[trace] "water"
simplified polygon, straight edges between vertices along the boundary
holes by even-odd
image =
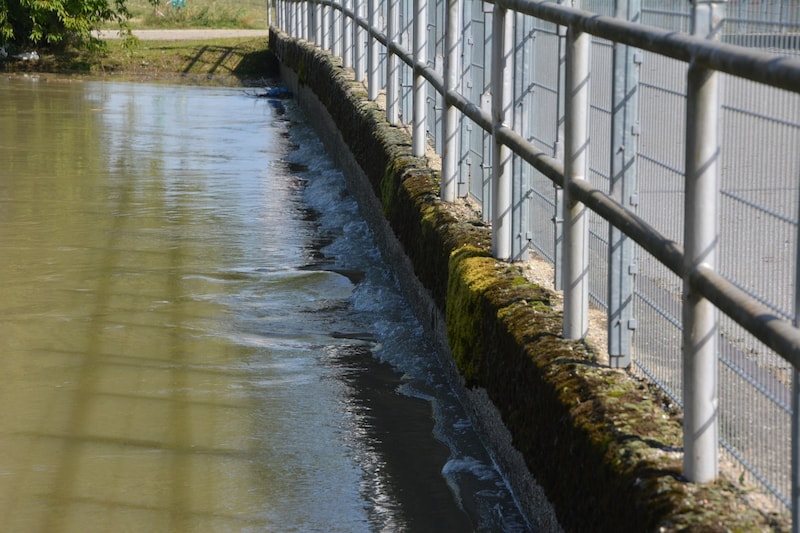
[[[413,318],[337,170],[292,104],[257,98],[244,89],[44,80],[0,79],[0,375],[0,531],[23,531],[523,531],[528,528],[435,362],[432,345]]]

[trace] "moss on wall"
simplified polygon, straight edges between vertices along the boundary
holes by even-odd
[[[414,266],[414,271],[446,318],[448,339],[452,356],[467,387],[483,387],[499,411],[529,469],[545,489],[566,531],[748,531],[788,529],[787,516],[764,514],[746,503],[742,488],[726,480],[708,484],[688,484],[681,479],[681,422],[679,416],[664,411],[658,394],[628,374],[599,365],[592,350],[583,343],[561,339],[561,315],[553,309],[554,293],[526,281],[518,268],[490,257],[490,230],[478,220],[463,217],[439,200],[439,179],[423,159],[412,156],[409,135],[385,122],[382,111],[365,99],[365,91],[340,64],[339,60],[304,43],[273,32],[270,45],[283,64],[298,73],[300,83],[307,84],[326,108],[381,203],[386,218]]]

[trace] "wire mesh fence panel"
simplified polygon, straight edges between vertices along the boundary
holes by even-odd
[[[637,160],[638,203],[635,207],[636,213],[668,238],[680,244],[683,240],[684,192],[684,165],[686,89],[686,63],[645,52],[642,56],[638,86],[639,132]],[[663,389],[677,405],[682,405],[682,335],[681,312],[683,284],[680,278],[636,245],[636,265],[635,316],[638,323],[633,346],[634,372],[647,377]]]
[[[684,0],[642,0],[641,23],[652,26],[669,30],[689,33],[691,28],[691,20],[690,13],[691,3]]]
[[[789,320],[793,318],[800,161],[800,96],[730,76],[724,76],[722,87],[720,206],[718,269],[725,277],[769,307],[775,314]],[[746,479],[761,482],[778,501],[788,506],[791,489],[789,477],[791,415],[789,411],[792,366],[727,317],[720,318],[720,438],[724,448],[738,462]]]
[[[538,171],[533,171],[531,185],[531,214],[530,218],[531,230],[531,243],[532,251],[552,264],[556,257],[556,243],[555,222],[556,210],[555,189],[552,182]]]
[[[462,8],[463,29],[462,34],[462,92],[471,102],[486,103],[489,94],[490,66],[490,40],[491,20],[484,10],[481,2],[466,2]],[[460,194],[469,196],[482,205],[489,205],[488,184],[490,164],[488,136],[484,130],[469,120],[463,120],[461,131],[461,157],[460,161],[461,177]],[[488,210],[483,209],[484,220],[488,220]]]
[[[533,96],[531,104],[534,108],[535,118],[529,128],[528,139],[535,146],[550,154],[555,156],[558,150],[559,130],[563,125],[563,111],[560,106],[559,95],[559,86],[562,76],[559,72],[560,64],[559,56],[561,52],[560,41],[556,26],[542,21],[537,21],[535,25],[535,42],[532,61],[535,66],[533,70],[531,80]]]
[[[725,5],[726,13],[722,31],[724,42],[750,47],[767,48],[776,53],[792,53],[797,54],[800,49],[800,0],[767,0],[756,2],[745,0],[731,0]]]
[[[760,343],[744,330],[724,316],[721,321],[722,336],[719,344],[720,360],[719,385],[720,441],[732,462],[732,467],[741,473],[740,480],[762,485],[775,500],[788,506],[791,489],[789,474],[791,462],[791,439],[790,384],[786,381],[788,373],[769,364],[770,357],[764,357],[755,352],[748,352],[747,346],[755,347]]]
[[[557,156],[560,149],[560,131],[563,127],[563,110],[560,106],[559,87],[562,77],[559,71],[561,64],[559,58],[562,53],[561,42],[557,27],[553,24],[536,19],[532,27],[534,43],[532,52],[531,87],[530,105],[532,110],[532,117],[526,133],[526,139],[538,148],[550,155]],[[530,244],[532,250],[552,263],[556,260],[556,221],[559,216],[556,212],[555,190],[553,182],[535,170],[531,176],[531,215],[529,219]]]
[[[610,188],[610,170],[612,119],[612,101],[613,51],[612,42],[596,38],[592,40],[591,55],[591,79],[589,125],[589,165],[587,178],[593,186],[602,191],[608,193]],[[607,309],[608,277],[608,247],[609,225],[605,220],[594,212],[590,212],[588,217],[589,237],[589,263],[594,266],[590,271],[589,295],[593,303],[603,309]]]
[[[636,245],[636,254],[638,271],[634,302],[634,313],[639,324],[634,337],[632,370],[635,374],[647,377],[667,394],[677,406],[682,406],[682,354],[680,349],[682,337],[681,310],[682,301],[681,294],[682,280],[641,248]]]
[[[683,216],[684,174],[686,63],[645,52],[640,72],[639,99],[640,136],[638,149],[639,189],[639,199],[638,214],[668,238],[679,243],[683,242]]]

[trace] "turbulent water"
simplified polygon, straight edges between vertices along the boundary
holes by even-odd
[[[437,365],[432,346],[401,296],[391,269],[384,265],[341,175],[291,102],[258,98],[245,89],[88,82],[68,83],[30,79],[0,79],[0,345],[0,529],[10,531],[526,531],[527,525]]]

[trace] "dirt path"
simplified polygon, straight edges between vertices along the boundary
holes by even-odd
[[[134,30],[132,34],[141,40],[196,40],[235,37],[266,37],[269,33],[268,29],[243,30],[237,29],[181,29],[155,30]],[[119,34],[117,30],[101,30],[96,34],[102,39],[115,39],[119,38]]]

